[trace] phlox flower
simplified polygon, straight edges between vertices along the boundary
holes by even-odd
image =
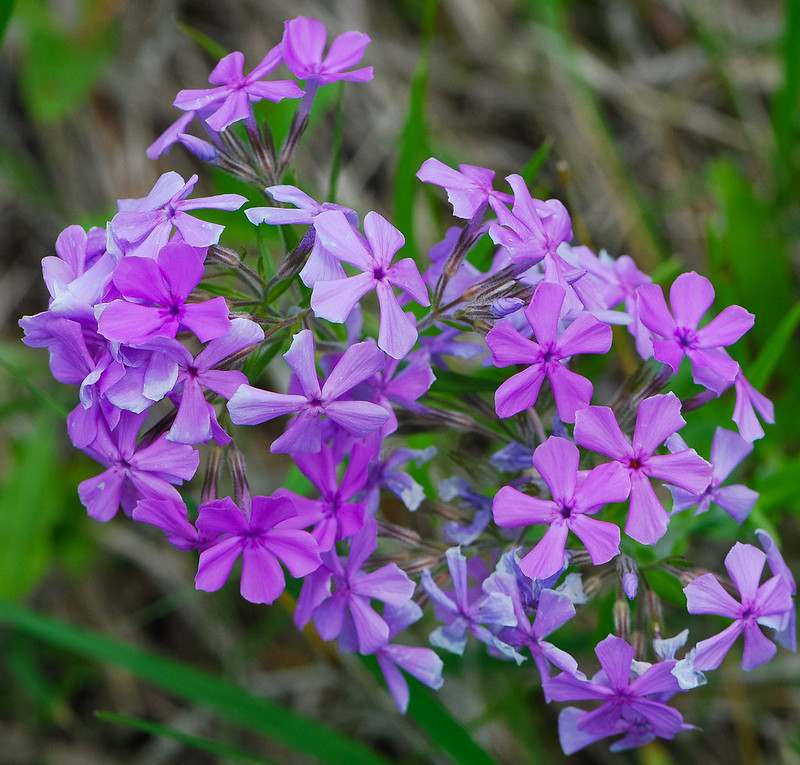
[[[375,515],[379,508],[381,489],[386,489],[398,497],[409,511],[416,511],[425,498],[425,492],[422,486],[406,471],[401,468],[411,462],[419,467],[433,458],[438,451],[432,446],[420,450],[401,447],[396,448],[383,457],[378,456],[379,449],[373,449],[374,459],[370,462],[367,482],[365,488],[365,503],[370,514]]]
[[[762,529],[757,529],[755,533],[757,538],[767,557],[767,561],[772,574],[783,579],[789,589],[792,598],[796,597],[797,589],[796,582],[792,573],[774,541],[768,533]],[[776,629],[774,637],[777,642],[792,652],[797,651],[796,628],[796,609],[792,607],[783,627]]]
[[[773,403],[765,396],[755,389],[740,370],[739,371],[734,382],[735,393],[736,397],[734,410],[732,418],[736,424],[742,437],[750,443],[764,437],[764,431],[757,417],[756,412],[766,422],[771,424],[775,422]]]
[[[203,546],[205,540],[188,518],[188,512],[185,504],[182,500],[171,497],[140,498],[132,512],[132,517],[134,521],[154,526],[162,531],[171,545],[180,550],[185,551],[197,549]]]
[[[455,217],[469,220],[493,198],[501,203],[510,203],[512,199],[511,195],[493,189],[493,183],[495,172],[489,169],[469,164],[460,164],[457,171],[435,158],[431,157],[423,162],[416,175],[420,181],[441,187],[445,189]]]
[[[443,534],[448,541],[457,545],[468,545],[477,540],[484,531],[492,519],[491,500],[487,497],[473,490],[468,481],[457,476],[453,476],[440,482],[438,486],[439,497],[446,502],[451,502],[455,499],[461,500],[460,507],[474,511],[471,520],[465,523],[460,523],[456,521],[448,521],[442,525]]]

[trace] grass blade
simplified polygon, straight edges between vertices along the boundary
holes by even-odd
[[[83,630],[35,613],[13,603],[2,601],[0,605],[0,622],[51,645],[93,660],[108,663],[127,670],[135,676],[197,705],[214,710],[223,719],[273,739],[294,750],[313,756],[325,765],[388,765],[384,759],[363,745],[314,720],[284,709],[270,700],[254,696],[247,691],[225,680],[182,663],[153,654],[93,632]]]
[[[792,339],[800,322],[800,303],[797,303],[776,328],[771,336],[748,371],[747,378],[758,388],[762,388],[766,385]]]

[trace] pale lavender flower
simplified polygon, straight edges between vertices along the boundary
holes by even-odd
[[[472,489],[468,481],[456,476],[440,481],[438,488],[439,497],[448,503],[456,499],[461,500],[461,505],[473,510],[474,514],[469,522],[463,524],[455,521],[448,521],[441,526],[445,537],[449,542],[458,545],[468,545],[473,543],[484,531],[492,519],[490,499]]]
[[[670,288],[671,313],[667,307],[661,286],[649,284],[643,285],[638,289],[639,316],[642,322],[653,334],[653,347],[654,357],[677,372],[684,357],[690,358],[694,382],[719,394],[735,380],[739,370],[738,365],[723,348],[733,344],[753,327],[755,316],[738,305],[728,306],[714,319],[702,328],[698,328],[699,323],[714,301],[715,291],[710,281],[694,272],[680,274]]]
[[[611,329],[587,313],[582,313],[563,331],[559,332],[559,318],[565,295],[564,289],[556,284],[543,282],[537,288],[529,305],[525,310],[525,318],[535,334],[536,342],[525,337],[507,321],[497,323],[485,337],[495,366],[527,365],[526,369],[512,376],[499,387],[495,395],[495,405],[498,416],[505,419],[536,404],[542,383],[547,379],[552,389],[559,417],[566,422],[574,422],[576,411],[589,405],[594,387],[588,379],[567,369],[565,364],[572,356],[585,353],[604,354],[610,349],[612,340]]]
[[[200,555],[195,584],[197,589],[210,592],[218,590],[225,584],[237,559],[242,557],[240,590],[242,597],[253,603],[273,603],[285,589],[285,577],[280,564],[283,563],[295,578],[305,577],[320,566],[320,558],[316,543],[310,534],[291,526],[297,511],[288,497],[253,496],[247,513],[239,508],[230,497],[211,501],[200,506],[196,526],[207,541]]]
[[[592,406],[577,413],[574,436],[578,445],[612,458],[623,465],[629,473],[631,485],[630,502],[625,533],[642,544],[653,544],[665,534],[669,523],[669,517],[655,493],[650,481],[656,479],[691,492],[700,493],[709,485],[713,468],[691,448],[670,454],[658,454],[657,450],[666,439],[686,424],[681,414],[681,401],[672,393],[647,398],[639,404],[632,442],[622,433],[612,410],[608,407]]]
[[[753,387],[740,370],[737,375],[734,383],[736,398],[733,419],[737,426],[742,437],[750,443],[764,437],[764,431],[756,415],[756,411],[764,421],[770,424],[774,423],[774,408],[772,402]]]
[[[495,172],[489,169],[469,164],[460,164],[457,171],[437,159],[432,157],[423,162],[416,174],[417,178],[423,182],[439,186],[445,189],[455,217],[469,220],[490,201],[494,199],[501,203],[509,203],[513,200],[510,194],[494,190],[493,183]]]
[[[403,235],[379,213],[369,212],[364,219],[364,236],[355,231],[342,211],[326,211],[316,216],[314,223],[316,232],[325,248],[337,258],[358,268],[362,273],[344,279],[320,280],[315,283],[311,298],[311,305],[315,315],[333,322],[343,323],[362,297],[372,290],[377,292],[380,314],[378,346],[393,358],[402,358],[410,351],[417,339],[417,330],[413,316],[404,312],[393,290],[395,285],[421,305],[430,305],[426,287],[412,258],[404,258],[392,265],[392,259],[405,242]]]
[[[293,371],[302,391],[297,394],[282,394],[242,385],[230,399],[227,406],[232,420],[237,425],[255,425],[288,414],[296,415],[285,432],[271,444],[272,453],[286,453],[319,452],[322,444],[322,418],[328,418],[351,435],[361,438],[383,427],[389,416],[382,406],[367,401],[349,400],[343,398],[351,389],[380,370],[384,362],[384,356],[371,340],[352,345],[345,351],[321,387],[315,365],[315,348],[313,334],[308,330],[303,330],[294,336],[292,344],[284,358]]]
[[[381,488],[390,491],[401,500],[407,509],[413,512],[417,510],[425,498],[425,490],[407,471],[400,469],[411,461],[418,467],[432,459],[437,453],[436,448],[432,446],[421,450],[400,447],[395,449],[383,458],[377,457],[370,463],[365,500],[369,511],[373,516],[379,509]],[[373,454],[378,450],[373,449]]]
[[[496,469],[502,472],[512,473],[521,472],[530,468],[533,454],[533,449],[513,440],[491,456],[490,461],[491,465]]]
[[[579,453],[574,444],[564,438],[550,437],[534,451],[533,464],[549,488],[553,499],[547,500],[527,495],[510,486],[504,486],[495,496],[492,507],[495,524],[505,528],[517,528],[544,523],[549,527],[544,536],[519,563],[521,570],[532,579],[544,579],[560,571],[564,564],[566,541],[570,530],[582,541],[595,565],[606,563],[619,553],[620,531],[615,524],[589,517],[598,512],[605,504],[624,501],[630,493],[630,480],[622,466],[617,462],[606,463],[591,470],[583,477],[579,475]]]
[[[744,650],[741,665],[745,671],[749,671],[771,660],[776,652],[776,645],[764,635],[759,625],[782,631],[785,627],[793,607],[791,587],[784,576],[776,575],[759,586],[767,555],[753,546],[737,542],[725,557],[725,567],[740,596],[739,602],[729,594],[713,574],[705,574],[694,579],[684,588],[688,613],[720,615],[733,620],[732,624],[720,633],[697,644],[693,665],[701,671],[716,669],[740,635],[744,635]]]
[[[302,97],[303,91],[291,80],[261,81],[264,77],[276,68],[282,61],[282,44],[272,48],[256,67],[248,74],[244,75],[244,55],[238,51],[232,52],[221,59],[209,75],[208,81],[216,87],[205,89],[188,89],[178,92],[173,105],[182,110],[204,111],[206,124],[213,130],[219,132],[236,122],[244,120],[254,124],[252,104],[265,99],[274,102]]]
[[[696,514],[704,513],[714,504],[722,508],[738,523],[742,523],[747,517],[758,498],[758,493],[741,484],[722,486],[723,482],[743,459],[751,453],[753,446],[734,432],[721,428],[716,428],[711,447],[712,478],[707,488],[701,493],[695,493],[676,487],[670,488],[673,498],[673,513],[697,506]],[[676,433],[666,443],[671,450],[683,451],[688,447]]]
[[[373,519],[367,519],[363,528],[352,540],[348,558],[342,558],[333,550],[322,555],[322,566],[304,581],[295,612],[295,624],[302,629],[312,618],[320,637],[327,641],[338,638],[344,650],[356,650],[365,654],[373,653],[386,645],[390,637],[389,624],[372,608],[371,601],[376,600],[395,608],[403,607],[412,597],[415,587],[413,581],[393,562],[368,573],[363,571],[362,567],[375,550],[377,543],[377,528]]]
[[[161,175],[147,196],[140,199],[125,199],[118,202],[119,212],[112,218],[109,227],[113,239],[124,254],[155,259],[163,246],[167,244],[174,229],[178,231],[182,240],[193,247],[204,248],[217,243],[225,226],[202,221],[188,214],[192,210],[211,209],[236,211],[247,201],[246,197],[236,194],[224,194],[207,197],[188,198],[198,180],[198,175],[193,175],[187,182],[174,170]]]

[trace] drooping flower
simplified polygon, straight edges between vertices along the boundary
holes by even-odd
[[[295,205],[295,208],[277,207],[258,207],[248,208],[245,213],[249,221],[256,225],[264,223],[271,225],[313,225],[317,215],[325,211],[334,210],[342,212],[353,226],[358,226],[358,216],[352,209],[330,202],[318,202],[296,187],[287,185],[270,186],[265,189],[276,201]],[[343,279],[346,275],[341,264],[323,245],[320,237],[315,236],[313,247],[308,259],[299,274],[301,279],[306,286],[313,287],[317,280]]]
[[[381,428],[390,416],[384,408],[371,402],[345,399],[345,395],[354,387],[377,372],[384,364],[384,356],[371,340],[352,345],[343,354],[321,388],[315,365],[315,348],[313,335],[308,329],[295,334],[291,347],[284,357],[299,382],[302,394],[281,394],[255,388],[249,385],[241,385],[228,402],[228,410],[235,425],[255,425],[288,414],[296,414],[286,431],[270,445],[272,453],[318,453],[322,444],[322,419],[327,418],[352,435],[360,438]]]
[[[764,421],[771,424],[775,422],[773,403],[765,396],[755,389],[740,370],[737,375],[734,384],[736,397],[734,410],[732,418],[736,424],[742,437],[750,443],[764,437],[764,431],[756,415],[756,411]]]
[[[442,672],[443,662],[434,651],[426,647],[400,645],[389,642],[376,651],[376,657],[390,693],[401,713],[405,714],[409,700],[409,691],[408,684],[402,673],[404,671],[431,689],[437,690],[443,686]],[[411,600],[400,607],[386,606],[383,617],[389,628],[389,641],[422,617],[422,609]]]
[[[445,593],[435,582],[429,571],[423,571],[421,585],[433,602],[437,617],[444,624],[431,633],[430,640],[433,645],[461,656],[466,648],[468,632],[494,649],[502,656],[522,661],[522,657],[510,646],[498,639],[492,630],[516,625],[513,603],[508,595],[497,591],[484,591],[481,586],[469,587],[469,574],[467,560],[458,546],[447,550],[446,557],[453,588],[452,594]]]
[[[295,578],[305,577],[320,566],[320,558],[316,543],[310,534],[293,526],[296,511],[292,502],[288,497],[253,496],[248,514],[239,508],[230,497],[208,502],[200,506],[196,526],[208,541],[200,555],[195,584],[197,589],[210,592],[218,590],[225,584],[237,559],[242,557],[240,590],[242,597],[253,603],[273,603],[285,589],[285,578],[280,564],[283,563]]]
[[[781,577],[789,589],[792,598],[796,597],[797,589],[795,578],[771,536],[764,529],[757,529],[755,533],[766,555],[769,567],[773,575]],[[777,642],[794,653],[797,649],[796,628],[796,609],[792,607],[783,626],[776,629],[774,637]]]
[[[373,79],[373,68],[370,66],[352,69],[362,58],[365,50],[371,41],[369,35],[355,31],[346,32],[336,37],[323,57],[327,36],[325,25],[317,19],[300,16],[284,22],[283,51],[283,60],[291,72],[299,79],[306,81],[307,86],[315,84],[327,84],[342,80],[358,82],[365,82]]]
[[[442,187],[446,190],[448,199],[453,208],[453,216],[463,219],[471,219],[479,209],[488,203],[492,198],[502,203],[510,203],[512,199],[511,195],[493,189],[493,183],[495,172],[489,169],[469,164],[460,164],[457,171],[435,158],[431,157],[423,162],[416,175],[420,181]]]
[[[754,546],[737,542],[725,557],[725,567],[740,596],[739,602],[729,594],[713,574],[705,574],[694,579],[683,589],[687,599],[687,611],[692,614],[713,614],[732,619],[733,623],[720,633],[697,644],[693,664],[700,671],[716,669],[740,635],[744,634],[744,650],[741,665],[745,671],[749,671],[771,660],[776,652],[776,645],[764,635],[759,625],[769,627],[780,631],[784,629],[794,607],[789,583],[783,576],[775,575],[763,584],[759,584],[767,556]]]
[[[189,521],[186,505],[182,500],[171,497],[157,497],[140,499],[132,511],[132,517],[134,521],[154,526],[162,531],[171,545],[180,550],[189,550],[198,549],[203,543],[202,538],[193,524]]]
[[[174,170],[161,175],[145,198],[118,200],[119,211],[112,219],[109,225],[112,240],[121,248],[121,254],[150,258],[155,258],[169,240],[174,228],[178,231],[183,241],[193,247],[204,248],[217,243],[225,226],[199,220],[187,213],[197,209],[237,210],[247,201],[245,197],[237,194],[224,194],[206,197],[188,198],[198,180],[198,175],[193,175],[187,182]]]
[[[670,487],[673,498],[673,513],[697,506],[696,514],[704,513],[714,504],[720,507],[740,524],[746,519],[758,498],[758,493],[741,484],[722,486],[723,482],[743,459],[751,453],[753,447],[736,433],[722,428],[717,428],[712,443],[711,451],[712,479],[707,488],[701,493],[690,492],[677,487]],[[669,447],[681,451],[689,448],[676,433],[668,442]]]
[[[85,480],[78,487],[79,496],[90,517],[103,522],[112,520],[121,505],[130,515],[138,499],[145,497],[165,497],[179,500],[180,496],[174,486],[192,478],[199,464],[199,453],[187,445],[174,444],[162,436],[147,446],[137,446],[136,439],[145,415],[123,412],[114,431],[110,432],[103,422],[98,423],[95,441],[81,449],[107,469],[100,474]]]
[[[390,637],[389,624],[372,608],[371,601],[376,600],[394,608],[402,608],[411,598],[415,588],[413,581],[394,563],[387,564],[371,572],[363,572],[362,567],[375,550],[377,543],[377,528],[373,519],[367,519],[363,528],[352,540],[348,556],[344,560],[333,550],[322,555],[322,566],[304,581],[295,612],[295,623],[302,628],[312,619],[320,636],[325,640],[338,639],[344,650],[356,650],[365,654],[373,653],[386,645]]]
[[[498,322],[486,336],[486,342],[491,351],[494,365],[500,367],[518,364],[528,365],[526,369],[512,376],[499,387],[495,395],[495,405],[498,416],[505,419],[536,404],[542,383],[547,379],[552,389],[559,417],[566,422],[574,422],[576,411],[589,405],[594,387],[588,379],[567,369],[566,362],[573,356],[580,354],[604,354],[610,349],[612,340],[611,329],[587,313],[582,313],[563,331],[559,332],[559,318],[565,295],[564,289],[556,284],[543,282],[537,288],[529,305],[525,310],[525,318],[535,334],[536,341],[527,339],[507,321]]]
[[[109,340],[129,344],[143,344],[155,337],[174,337],[181,330],[191,331],[203,342],[218,338],[229,332],[231,324],[225,298],[218,297],[199,303],[187,303],[189,295],[201,280],[203,273],[203,263],[194,249],[184,244],[171,244],[162,248],[156,259],[137,257],[126,257],[118,263],[112,281],[123,297],[108,303],[98,318],[98,331]]]
[[[377,292],[380,314],[378,346],[393,358],[402,358],[410,351],[417,339],[415,320],[404,312],[393,290],[395,285],[421,305],[430,306],[427,290],[413,258],[404,258],[392,265],[392,259],[405,242],[405,237],[379,213],[369,212],[364,219],[364,236],[354,230],[342,211],[325,211],[316,216],[314,223],[316,232],[325,248],[337,258],[358,268],[362,273],[344,279],[320,280],[315,283],[311,299],[311,306],[316,316],[338,323],[344,322],[359,300],[373,289]]]
[[[332,448],[324,444],[317,454],[298,453],[294,455],[294,462],[300,470],[318,490],[320,497],[313,500],[286,489],[280,489],[281,494],[291,498],[298,512],[297,522],[304,527],[313,526],[312,532],[321,553],[329,551],[336,541],[353,536],[360,531],[364,524],[365,514],[365,502],[353,499],[366,485],[368,467],[372,449],[365,445],[357,445],[352,451],[347,468],[340,482],[337,476],[337,462]]]
[[[653,334],[653,351],[656,359],[668,365],[677,373],[684,356],[690,359],[694,382],[719,394],[734,381],[739,370],[738,365],[723,348],[732,345],[752,328],[755,316],[738,305],[729,306],[704,327],[698,328],[699,323],[714,301],[715,291],[710,281],[693,271],[679,275],[670,288],[670,311],[667,307],[661,286],[651,284],[642,285],[638,290],[639,316],[642,322]]]
[[[591,711],[584,711],[573,707],[563,710],[559,718],[559,736],[564,754],[572,754],[590,743],[614,735],[624,735],[612,747],[613,752],[640,746],[657,738],[671,739],[687,727],[680,713],[664,702],[679,690],[676,678],[671,674],[676,662],[672,660],[660,661],[639,672],[640,664],[634,662],[634,649],[624,640],[610,634],[594,648],[603,671],[590,680],[584,680],[565,672],[545,681],[546,694],[554,701],[600,701],[600,706]]]
[[[239,50],[222,57],[209,76],[208,81],[216,87],[205,89],[182,89],[176,96],[174,104],[179,110],[204,111],[206,124],[214,131],[220,132],[236,122],[246,120],[253,122],[252,104],[265,99],[274,102],[302,97],[303,91],[291,80],[262,81],[262,79],[279,65],[282,59],[282,44],[272,48],[255,68],[248,74],[244,75],[244,56]]]
[[[625,533],[642,544],[653,544],[664,536],[670,519],[650,483],[653,478],[691,492],[702,493],[709,484],[713,468],[691,448],[669,454],[658,454],[657,450],[666,439],[686,424],[682,417],[680,400],[672,393],[649,397],[639,404],[632,442],[622,433],[612,410],[608,407],[592,406],[577,412],[573,437],[578,445],[612,458],[627,469],[631,482],[630,502]]]
[[[595,565],[607,562],[619,553],[620,532],[617,525],[590,517],[601,509],[605,504],[624,501],[630,493],[630,480],[622,465],[616,462],[605,463],[593,469],[583,479],[579,475],[579,453],[574,444],[564,438],[550,437],[534,451],[533,464],[550,490],[552,499],[547,500],[527,495],[510,486],[504,486],[495,496],[492,507],[495,524],[505,528],[517,528],[540,524],[549,525],[544,536],[518,564],[525,574],[534,579],[544,579],[558,572],[564,566],[565,546],[569,530],[581,539]]]

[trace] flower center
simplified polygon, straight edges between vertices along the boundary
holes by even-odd
[[[676,328],[674,335],[677,343],[684,349],[691,349],[696,347],[698,341],[696,333],[692,328]]]
[[[385,279],[386,273],[382,266],[376,266],[373,270],[373,278],[377,281],[381,281]]]
[[[561,517],[565,519],[569,519],[574,509],[574,500],[566,501],[562,500],[560,504],[559,511]]]

